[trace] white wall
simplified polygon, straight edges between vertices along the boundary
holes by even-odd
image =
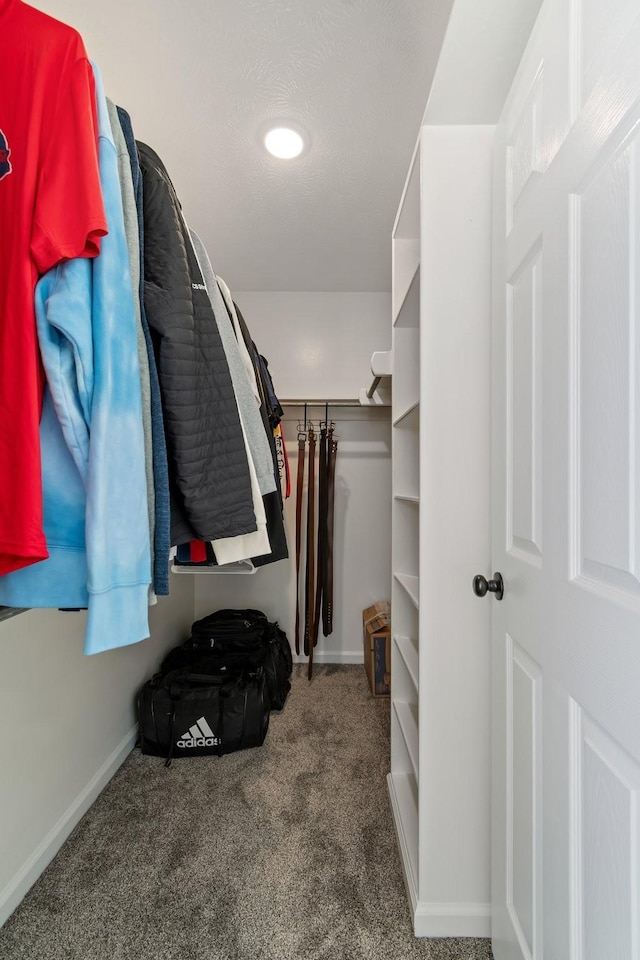
[[[385,293],[261,292],[233,293],[246,319],[256,345],[268,360],[277,392],[281,398],[357,398],[359,389],[371,383],[370,360],[373,351],[389,349],[391,344],[391,295]]]
[[[0,925],[9,916],[133,747],[136,737],[135,694],[144,681],[154,673],[165,651],[187,636],[193,613],[193,584],[191,578],[172,577],[170,598],[162,598],[151,612],[151,638],[138,644],[87,657],[82,654],[86,614],[32,609],[0,624],[0,791]]]
[[[370,360],[372,352],[390,348],[390,294],[248,293],[235,294],[259,350],[267,357],[279,398],[356,398],[360,388],[371,383]],[[316,659],[320,662],[360,662],[363,656],[361,613],[372,601],[390,598],[390,549],[391,453],[389,408],[332,408],[328,414],[336,420],[339,443],[336,477],[336,509],[334,568],[335,599],[334,633],[327,640],[320,636]],[[292,477],[292,495],[284,510],[291,560],[268,566],[252,576],[195,576],[196,618],[222,607],[255,606],[279,621],[293,645],[295,614],[295,481],[297,466],[297,417],[304,414],[302,408],[286,408],[285,433]],[[324,408],[309,408],[309,417],[324,418]]]

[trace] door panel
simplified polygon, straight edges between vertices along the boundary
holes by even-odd
[[[640,417],[636,415],[638,372],[637,306],[635,292],[638,231],[636,200],[638,196],[637,131],[614,153],[597,162],[581,189],[571,197],[570,263],[575,281],[573,313],[576,377],[571,395],[573,434],[572,445],[577,474],[577,485],[572,506],[574,550],[572,575],[588,587],[614,587],[640,600],[637,560],[639,541],[637,464],[640,436]]]
[[[494,320],[492,336],[492,460],[493,570],[500,570],[506,583],[503,602],[492,599],[493,669],[493,939],[495,960],[639,960],[640,954],[640,532],[640,316],[640,190],[638,157],[640,124],[640,10],[626,0],[545,0],[498,128],[494,172]]]
[[[540,566],[542,557],[542,477],[541,473],[542,413],[541,323],[542,263],[542,246],[538,241],[509,281],[507,288],[507,487],[507,550],[524,560]]]
[[[638,791],[640,787],[640,766],[620,749],[597,724],[577,708],[579,738],[576,797],[578,804],[574,822],[581,827],[578,837],[581,870],[576,879],[578,913],[584,933],[584,960],[597,960],[609,956],[626,960],[636,960],[640,944],[638,926],[638,839],[640,825],[638,811]]]
[[[507,691],[507,803],[507,901],[510,917],[524,956],[536,960],[540,957],[541,936],[541,823],[540,818],[542,794],[542,675],[539,667],[511,637],[507,637],[507,655],[510,661]]]

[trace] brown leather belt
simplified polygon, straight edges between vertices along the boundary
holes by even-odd
[[[309,458],[307,515],[306,571],[305,582],[306,609],[305,614],[304,653],[310,657],[309,664],[309,677],[311,676],[313,651],[313,632],[315,619],[314,612],[315,578],[315,456],[316,438],[312,425],[308,430],[309,450]]]
[[[306,433],[298,432],[298,454],[296,500],[296,610],[295,633],[295,654],[300,655],[300,613],[299,590],[299,579],[301,544],[302,506],[302,498],[304,479]]]
[[[333,628],[333,566],[334,532],[335,486],[335,478],[338,441],[334,437],[333,427],[329,429],[328,440],[327,480],[326,495],[326,539],[324,555],[323,589],[322,604],[323,633],[325,637],[331,635]]]

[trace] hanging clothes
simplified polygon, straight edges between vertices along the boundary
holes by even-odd
[[[252,503],[250,472],[230,375],[206,288],[182,215],[179,201],[162,161],[149,146],[137,143],[143,178],[145,248],[144,299],[148,321],[153,331],[162,396],[169,465],[172,508],[171,539],[176,544],[194,539],[211,540],[242,535],[258,529]]]
[[[279,471],[276,445],[271,422],[267,410],[266,387],[262,380],[260,370],[251,358],[251,351],[258,354],[243,316],[237,306],[231,300],[231,310],[252,365],[260,399],[260,412],[270,444],[276,488],[275,492],[267,495],[263,498],[271,547],[271,554],[267,556],[257,556],[251,558],[254,565],[258,567],[285,559],[289,557],[283,515],[283,502],[279,482]]]
[[[243,318],[238,317],[239,312],[224,281],[216,278],[205,249],[196,234],[190,231],[207,289],[213,291],[211,299],[232,376],[233,385],[237,395],[241,424],[245,430],[245,410],[250,414],[262,439],[257,453],[267,490],[260,502],[255,495],[259,492],[253,483],[254,504],[258,525],[257,533],[225,540],[217,539],[210,543],[215,558],[214,565],[228,564],[250,559],[254,566],[261,566],[288,558],[288,554],[282,509],[282,493],[280,487],[280,470],[274,434],[267,412],[266,399],[267,386],[257,362],[257,353]],[[208,552],[200,561],[189,559],[189,565],[213,565]],[[247,432],[245,436],[248,448],[247,452],[250,468],[254,451]],[[269,376],[269,385],[277,408],[281,409]],[[178,551],[177,565],[185,565],[184,552]],[[251,369],[251,383],[247,373],[247,362]],[[264,450],[269,458],[265,462]],[[260,405],[256,407],[256,395]]]
[[[215,274],[205,247],[195,232],[190,230],[191,236],[207,290],[210,296],[212,307],[230,372],[234,393],[243,425],[246,431],[252,457],[256,470],[261,494],[267,494],[276,490],[271,453],[267,436],[259,412],[259,398],[254,391],[241,356],[238,341],[234,333],[231,320],[219,288]]]
[[[3,75],[0,117],[0,275],[0,462],[5,465],[0,478],[0,575],[48,557],[43,527],[42,488],[39,428],[44,383],[36,336],[34,292],[38,278],[65,259],[96,256],[107,230],[97,160],[97,121],[93,75],[82,40],[76,31],[18,0],[0,0],[0,59]]]
[[[140,315],[148,357],[150,386],[150,403],[152,438],[152,453],[155,511],[153,555],[153,589],[157,596],[169,594],[170,510],[169,480],[166,443],[159,381],[153,345],[144,305],[143,273],[144,267],[144,223],[142,178],[133,128],[129,115],[122,107],[117,107],[118,116],[128,150],[136,205],[140,258],[140,284],[139,291]]]
[[[148,516],[150,535],[152,571],[154,564],[155,523],[155,491],[153,469],[150,369],[141,316],[140,290],[140,256],[138,222],[131,167],[127,146],[115,104],[107,98],[107,104],[112,133],[118,160],[118,171],[129,260],[129,266],[134,294],[134,301],[137,345],[140,374],[142,405],[142,421],[143,427]],[[157,602],[152,588],[150,602]]]
[[[0,603],[14,606],[88,608],[85,653],[92,653],[136,642],[148,636],[148,591],[152,579],[139,368],[134,301],[118,173],[118,163],[100,73],[95,69],[99,132],[99,168],[109,231],[102,241],[101,255],[92,260],[77,258],[64,262],[41,278],[36,291],[37,329],[48,385],[40,434],[43,452],[44,518],[51,556],[46,561],[0,578]]]
[[[189,231],[211,303],[215,319],[229,368],[240,420],[250,474],[253,507],[256,519],[257,531],[238,537],[217,539],[211,543],[218,564],[222,565],[248,559],[255,554],[271,554],[271,549],[267,529],[266,517],[256,463],[259,463],[264,487],[271,490],[275,489],[274,476],[265,473],[265,452],[267,471],[271,464],[268,443],[259,418],[258,408],[251,394],[248,382],[239,360],[236,344],[224,309],[225,317],[221,316],[218,303],[221,299],[212,267],[205,248],[195,233]],[[247,423],[257,426],[259,433],[252,432],[253,446],[250,442]],[[230,358],[237,357],[239,366],[235,366]],[[242,392],[245,387],[249,395]],[[243,401],[238,400],[242,395]]]

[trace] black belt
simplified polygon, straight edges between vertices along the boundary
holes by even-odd
[[[317,584],[315,602],[314,635],[314,646],[317,645],[324,587],[326,572],[327,520],[327,426],[325,421],[321,425],[319,450],[318,489],[318,546],[317,569]]]
[[[316,441],[315,433],[311,425],[308,432],[309,446],[309,463],[307,513],[306,573],[305,580],[305,595],[306,599],[304,645],[304,653],[310,657],[309,668],[309,675],[311,675],[313,646],[313,634],[315,618],[314,613],[315,571],[315,454]]]
[[[300,614],[299,591],[299,575],[300,565],[301,543],[302,498],[304,479],[305,453],[306,433],[298,432],[298,455],[296,501],[296,610],[295,633],[295,651],[298,656],[300,652]]]
[[[329,429],[328,442],[327,485],[325,566],[323,577],[323,596],[322,607],[323,633],[325,637],[331,635],[333,628],[333,558],[335,491],[335,478],[338,443],[333,434],[333,427]]]

